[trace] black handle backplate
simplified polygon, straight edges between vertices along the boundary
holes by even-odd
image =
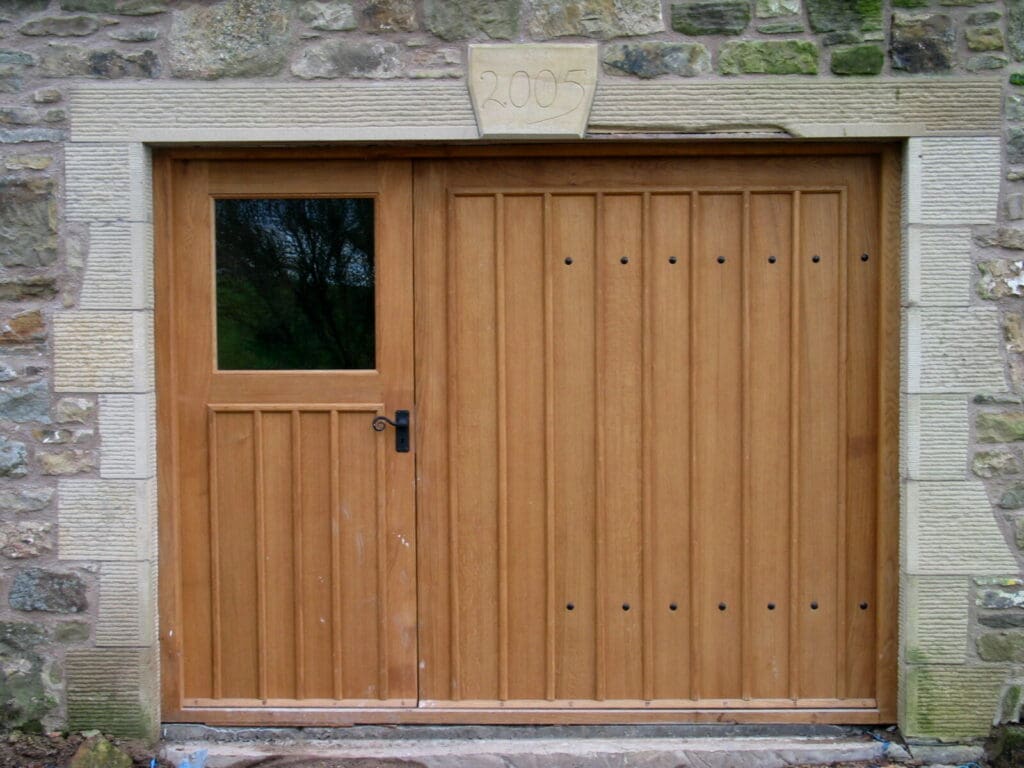
[[[407,410],[396,410],[394,421],[384,416],[377,416],[372,423],[372,428],[376,431],[382,431],[389,425],[395,428],[395,448],[396,452],[403,453],[409,452],[410,448],[409,432],[410,418],[410,412]]]

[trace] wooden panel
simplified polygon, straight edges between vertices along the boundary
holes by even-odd
[[[791,409],[790,396],[790,308],[793,267],[792,246],[792,195],[787,193],[749,195],[749,244],[746,268],[746,379],[744,409],[746,442],[744,456],[745,483],[744,494],[748,501],[744,534],[744,571],[746,580],[745,667],[745,695],[754,698],[785,697],[789,692],[789,619],[791,612],[789,586]]]
[[[549,585],[553,605],[554,587],[548,579],[548,480],[549,454],[546,424],[550,414],[546,374],[549,364],[546,305],[545,200],[542,195],[504,197],[499,240],[502,244],[496,265],[499,421],[500,531],[499,577],[502,581],[501,652],[502,664],[499,699],[539,699],[547,697],[549,617]]]
[[[644,266],[645,284],[645,384],[644,399],[645,499],[649,579],[653,582],[645,600],[645,617],[650,624],[650,663],[645,666],[645,698],[690,697],[691,610],[690,595],[690,531],[689,480],[690,418],[689,395],[689,324],[690,223],[691,195],[685,194],[650,194],[646,234],[650,241]]]
[[[599,446],[597,492],[601,501],[598,522],[599,567],[603,576],[598,631],[599,661],[605,672],[605,685],[598,698],[623,699],[642,699],[642,570],[641,469],[642,317],[642,199],[641,195],[603,195],[598,230],[603,245],[598,258],[597,311],[599,320],[597,361]]]
[[[554,526],[554,570],[556,591],[554,698],[591,700],[597,698],[596,622],[597,613],[596,564],[596,470],[597,408],[595,350],[596,328],[594,305],[597,272],[596,199],[593,195],[552,195],[549,204],[549,260],[551,272],[552,415]]]
[[[838,258],[840,197],[838,193],[804,193],[800,198],[798,265],[800,280],[798,369],[799,381],[799,497],[799,557],[797,599],[795,605],[798,629],[794,641],[798,659],[797,695],[815,697],[833,697],[837,689],[837,595],[836,544],[839,535],[840,429],[845,420],[840,412],[840,374],[837,363],[840,346],[840,316],[846,304],[839,294],[840,263]]]
[[[694,563],[692,619],[697,627],[694,647],[695,693],[704,698],[739,698],[742,694],[742,516],[742,485],[738,477],[743,455],[742,414],[742,232],[743,196],[739,194],[701,194],[695,197],[695,245],[692,266],[691,342],[692,476],[691,508],[694,519],[691,557]]]
[[[455,197],[451,207],[451,249],[449,261],[453,321],[449,341],[452,351],[451,382],[452,445],[451,456],[453,521],[452,554],[454,652],[458,673],[453,676],[453,698],[496,698],[498,689],[498,577],[495,566],[498,561],[497,532],[497,421],[495,327],[495,247],[496,203],[494,196]]]

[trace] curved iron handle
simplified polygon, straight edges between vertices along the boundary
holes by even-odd
[[[377,432],[382,432],[389,425],[395,428],[395,450],[402,453],[409,452],[409,436],[410,414],[409,410],[396,410],[394,421],[383,415],[376,416],[371,423],[372,429]]]

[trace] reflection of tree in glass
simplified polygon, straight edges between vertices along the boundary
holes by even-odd
[[[349,198],[341,199],[261,199],[216,201],[216,249],[218,362],[220,369],[372,369],[374,365],[374,224],[372,199]]]

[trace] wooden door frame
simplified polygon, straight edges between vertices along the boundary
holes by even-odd
[[[162,630],[160,647],[162,720],[166,722],[202,722],[210,725],[339,726],[358,724],[578,724],[738,722],[757,723],[820,723],[871,724],[896,722],[897,718],[899,542],[900,216],[902,173],[901,145],[890,142],[800,143],[761,140],[754,143],[707,141],[668,142],[600,141],[547,144],[397,145],[252,148],[177,148],[155,151],[153,158],[155,324],[157,403],[157,447],[159,530],[159,615],[161,626],[176,626],[172,618],[180,614],[178,589],[179,568],[173,456],[177,438],[172,425],[170,397],[174,356],[170,328],[175,304],[169,276],[173,237],[168,211],[171,195],[171,164],[180,159],[404,158],[625,157],[760,155],[806,156],[864,154],[879,156],[881,168],[879,204],[880,240],[884,253],[880,292],[880,462],[877,549],[879,559],[878,604],[877,705],[872,708],[817,708],[783,709],[779,703],[710,702],[707,708],[669,709],[656,705],[640,709],[534,709],[527,707],[364,708],[360,709],[269,707],[256,711],[226,704],[216,707],[181,707],[178,655]],[[444,353],[444,328],[438,328],[436,308],[443,305],[444,262],[424,249],[414,248],[414,371],[416,404],[422,402],[430,388],[431,360]],[[421,242],[427,223],[414,218],[414,242]],[[425,488],[421,479],[416,488],[416,508],[423,508]],[[414,419],[414,446],[421,443],[422,418]],[[427,474],[417,454],[417,479]],[[424,523],[417,514],[417,529]]]

